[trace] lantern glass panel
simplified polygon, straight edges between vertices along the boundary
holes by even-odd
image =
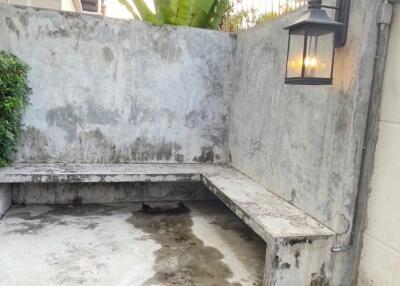
[[[306,42],[306,51],[304,61],[304,77],[313,78],[331,78],[332,74],[332,70],[334,50],[334,33],[315,33],[311,32],[307,33]]]
[[[290,37],[287,64],[287,78],[297,78],[302,76],[302,70],[304,50],[304,43],[305,39],[304,37],[304,33],[300,33],[298,34],[291,34]]]

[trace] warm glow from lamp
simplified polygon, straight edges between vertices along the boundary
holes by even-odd
[[[306,57],[304,63],[305,67],[308,68],[314,68],[318,67],[318,61],[316,57]],[[290,66],[293,68],[300,67],[303,65],[303,61],[301,57],[299,56],[297,60],[293,60],[290,62]],[[322,68],[326,68],[326,65],[327,64],[323,63],[320,65]]]
[[[305,62],[305,67],[310,67],[314,68],[317,67],[317,59],[314,57],[306,57]]]

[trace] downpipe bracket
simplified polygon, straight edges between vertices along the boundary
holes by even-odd
[[[393,6],[390,1],[385,1],[385,2],[381,4],[379,9],[377,23],[378,24],[390,25],[392,21],[393,10]],[[396,2],[399,3],[400,3],[400,2]]]
[[[349,250],[354,246],[352,245],[347,245],[343,246],[337,247],[333,247],[331,248],[331,252],[337,253],[335,252],[341,252]]]

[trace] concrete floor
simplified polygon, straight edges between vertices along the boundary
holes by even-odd
[[[148,208],[143,209],[141,204],[80,205],[48,205],[13,206],[0,223],[0,286],[24,285],[111,285],[115,286],[156,285],[213,285],[217,286],[232,285],[262,285],[262,280],[265,257],[265,243],[261,240],[222,204],[217,201],[185,202],[185,206],[153,204]]]

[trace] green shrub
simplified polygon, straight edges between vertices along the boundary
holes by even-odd
[[[11,154],[15,149],[16,139],[21,128],[21,118],[24,107],[28,101],[28,96],[30,92],[28,85],[27,74],[29,69],[26,64],[13,55],[0,51],[0,167],[4,166],[9,163]]]

